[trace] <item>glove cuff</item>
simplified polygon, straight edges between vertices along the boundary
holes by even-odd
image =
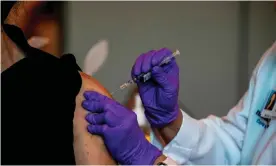
[[[157,120],[156,122],[158,123],[151,123],[152,121],[149,120],[150,124],[151,124],[151,127],[156,128],[163,128],[170,124],[171,123],[176,120],[180,113],[180,110],[178,104],[177,104],[174,109],[172,113],[170,118],[163,118],[166,120],[161,119],[159,120],[159,124]]]

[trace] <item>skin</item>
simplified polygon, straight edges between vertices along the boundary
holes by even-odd
[[[87,123],[85,119],[85,116],[88,112],[82,108],[81,104],[84,99],[83,95],[84,91],[91,90],[96,91],[106,96],[111,97],[110,93],[97,81],[91,77],[81,72],[80,73],[82,80],[82,86],[80,91],[76,98],[76,105],[74,117],[73,121],[74,129],[73,127],[74,139],[74,151],[76,160],[76,164],[81,165],[102,165],[100,164],[109,165],[117,164],[116,163],[109,154],[107,150],[101,137],[100,136],[92,135],[88,133],[86,127],[87,127]],[[1,46],[1,66],[3,71],[13,64],[21,58],[20,52],[14,43],[7,37],[5,33],[1,32],[2,39]]]
[[[80,73],[82,80],[82,86],[80,91],[76,98],[76,105],[74,117],[73,121],[74,145],[74,149],[76,164],[81,165],[102,165],[100,164],[109,165],[117,164],[116,163],[109,154],[107,150],[101,137],[88,133],[86,127],[87,127],[87,123],[85,119],[85,116],[88,112],[82,108],[81,104],[84,99],[83,95],[84,91],[91,90],[96,91],[106,96],[111,97],[110,93],[97,81],[91,77],[83,73]],[[4,70],[9,66],[14,65],[13,61],[8,58],[13,57],[8,53],[13,53],[16,47],[13,43],[5,34],[6,33],[1,33],[2,37],[2,41],[7,41],[5,42],[1,42],[2,47],[1,48],[1,55],[6,55],[3,57],[7,57],[4,61],[4,66],[2,62],[2,67],[5,66]],[[8,48],[4,43],[9,43]]]
[[[102,164],[107,165],[112,165],[117,163],[111,158],[108,152],[101,137],[94,135],[89,134],[86,129],[87,123],[84,117],[88,113],[82,108],[81,103],[83,100],[83,92],[87,90],[93,90],[103,94],[111,98],[111,96],[104,87],[99,84],[96,80],[89,76],[83,73],[80,73],[82,80],[82,86],[80,91],[76,98],[76,105],[74,119],[73,121],[74,127],[73,131],[74,135],[74,151],[76,160],[76,164],[81,165],[87,164],[92,165],[98,165]],[[38,11],[37,10],[43,3],[43,1],[20,1],[15,4],[11,10],[4,23],[15,25],[21,28],[25,35],[29,29],[29,23],[31,22],[32,16],[36,15]],[[5,70],[18,61],[24,57],[18,48],[8,37],[1,29],[1,71]],[[51,34],[46,34],[50,31],[43,31],[42,27],[47,28],[52,28],[53,23],[44,19],[41,23],[32,30],[36,35],[48,36],[52,37],[53,41],[56,41],[54,37],[57,31]],[[45,47],[44,51],[50,52],[56,50],[51,47]]]
[[[86,91],[96,91],[106,96],[111,98],[110,94],[98,81],[84,73],[80,72],[82,80],[82,86],[79,93],[76,98],[76,105],[73,122],[74,146],[74,152],[77,165],[116,165],[116,162],[113,160],[105,146],[105,145],[101,137],[96,135],[92,135],[87,132],[87,127],[88,123],[86,122],[85,117],[88,112],[82,108],[81,104],[84,99],[83,94]],[[17,48],[9,38],[3,33],[1,33],[2,37],[2,41],[7,41],[0,44],[3,44],[1,51],[1,55],[6,54],[6,57],[10,57],[12,56],[8,53],[12,53]],[[166,135],[171,128],[166,128],[165,126],[164,130],[159,130],[153,129],[157,137],[164,146],[165,144],[161,135],[163,131]],[[163,154],[162,156],[158,157],[154,164],[156,164],[167,159]],[[5,43],[10,43],[10,47],[6,47]],[[13,64],[12,60],[9,65]]]
[[[62,53],[61,48],[62,48],[61,43],[61,36],[60,27],[57,21],[54,19],[50,17],[44,17],[42,16],[38,18],[40,20],[34,28],[30,36],[40,36],[47,37],[49,40],[51,42],[44,47],[40,49],[42,50],[53,55],[60,57]]]
[[[25,35],[26,33],[28,24],[30,23],[32,16],[36,14],[38,8],[44,3],[41,1],[20,1],[16,3],[15,3],[13,7],[11,9],[7,17],[4,22],[8,24],[14,25],[20,27],[24,33]],[[14,43],[9,39],[5,33],[4,34],[1,27],[1,72],[5,70],[18,61],[23,58],[22,54]]]
[[[74,132],[74,151],[76,160],[76,164],[81,165],[112,165],[116,163],[112,158],[107,150],[101,137],[96,135],[92,135],[88,133],[86,128],[88,124],[85,119],[85,116],[88,112],[82,108],[81,104],[84,99],[83,95],[84,91],[91,90],[96,91],[106,96],[111,98],[110,94],[98,81],[91,77],[81,72],[80,73],[82,80],[82,86],[80,91],[76,98],[76,105],[73,123],[74,125],[73,134]],[[25,34],[27,33],[29,24],[33,16],[37,14],[39,8],[43,3],[43,1],[20,1],[15,4],[11,10],[11,11],[4,23],[15,25],[21,28]],[[8,38],[1,28],[1,71],[3,71],[18,61],[23,58],[23,57],[16,45]],[[34,32],[37,35],[42,34],[50,37],[51,39],[55,37],[59,29],[54,26],[52,26],[54,23],[50,21],[45,21],[40,24]],[[40,28],[46,26],[54,30],[52,34],[48,34]],[[163,161],[167,158],[163,155],[158,157],[154,164]],[[163,130],[158,131],[154,129],[154,131],[162,143],[162,137],[160,136]],[[56,50],[56,48],[51,47],[42,49],[51,53]],[[169,132],[165,129],[164,129],[165,134]]]
[[[162,128],[153,128],[153,131],[155,135],[160,142],[163,147],[167,145],[177,134],[179,131],[182,124],[183,118],[183,116],[180,110],[179,109],[179,113],[176,120],[175,120],[166,126]]]
[[[177,134],[181,126],[182,122],[182,114],[180,110],[179,113],[179,114],[176,120],[172,122],[166,126],[162,128],[152,128],[152,130],[154,133],[156,137],[159,141],[163,147],[167,145]],[[135,105],[135,101],[134,99],[135,95],[139,93],[138,90],[138,88],[135,88],[133,92],[131,93],[130,98],[127,103],[126,106],[127,108],[132,109],[133,109]],[[149,132],[149,129],[145,128],[147,129],[143,129],[146,134],[150,133]]]
[[[153,165],[157,165],[159,163],[164,161],[164,159],[165,161],[167,157],[163,155],[162,155],[156,159]]]
[[[53,55],[60,57],[62,54],[62,33],[61,22],[58,11],[56,11],[60,8],[53,7],[55,8],[53,12],[54,13],[44,12],[37,12],[37,14],[31,16],[33,17],[27,28],[27,33],[26,33],[28,37],[33,36],[41,36],[46,37],[48,38],[50,42],[44,47],[40,49],[42,50]],[[54,4],[57,2],[44,2],[46,6],[46,4]]]
[[[61,56],[61,45],[60,26],[58,23],[58,18],[54,15],[46,15],[40,12],[41,7],[46,3],[43,1],[19,1],[14,4],[5,20],[5,23],[13,25],[20,27],[26,36],[28,38],[32,36],[39,36],[48,38],[50,42],[45,45],[40,49],[53,55]],[[1,30],[1,45],[1,71],[3,71],[18,61],[23,58],[23,55],[17,52],[18,48],[15,46]],[[13,52],[7,52],[7,50],[17,50]]]
[[[96,135],[92,135],[87,132],[87,127],[88,123],[85,119],[86,114],[88,113],[81,105],[84,99],[83,94],[86,91],[95,91],[100,93],[106,96],[111,98],[110,94],[99,82],[90,76],[84,73],[80,72],[82,80],[82,86],[80,91],[76,98],[76,105],[73,122],[74,126],[74,149],[76,161],[76,164],[81,165],[103,165],[101,164],[108,165],[112,165],[116,163],[112,158],[107,150],[101,137]]]
[[[18,26],[19,27],[23,30],[24,33],[28,32],[27,31],[28,26],[33,17],[34,16],[36,15],[39,10],[39,9],[44,2],[42,1],[20,1],[16,3],[15,3],[11,10],[10,11],[5,21],[5,23]]]
[[[78,165],[116,165],[116,161],[113,160],[105,146],[103,139],[99,136],[91,134],[87,132],[87,127],[88,123],[85,119],[85,117],[88,112],[84,110],[81,104],[84,99],[83,94],[86,91],[95,91],[104,95],[108,97],[112,98],[109,92],[95,79],[88,75],[84,73],[80,72],[80,75],[82,79],[82,86],[76,98],[76,105],[74,115],[73,123],[74,145],[74,151],[76,163]],[[5,34],[6,33],[1,33],[2,37],[4,36],[6,38],[2,38],[2,41],[5,41],[1,50],[1,56],[4,52],[8,58],[12,56],[8,53],[14,52],[15,49],[18,49],[14,44]],[[156,164],[166,159],[165,155],[160,155],[162,156],[158,157],[154,164]],[[9,47],[6,46],[5,43],[10,43],[11,46]],[[19,55],[14,55],[17,56]],[[11,64],[12,65],[12,61]]]
[[[84,100],[83,93],[86,91],[95,91],[110,98],[112,98],[109,92],[96,80],[90,76],[84,73],[80,72],[81,77],[83,82],[82,81],[82,86],[80,91],[76,99],[76,107],[74,115],[74,149],[76,161],[76,164],[81,165],[112,165],[116,163],[112,158],[108,152],[101,137],[94,135],[88,133],[86,128],[88,124],[85,119],[85,117],[89,112],[82,108],[81,104]],[[167,158],[163,155],[159,156],[154,163],[154,165],[165,160]]]
[[[19,52],[14,50],[18,50],[18,49],[14,43],[9,39],[5,33],[4,34],[1,27],[1,72],[5,70],[11,66],[16,62],[22,58],[23,58]]]

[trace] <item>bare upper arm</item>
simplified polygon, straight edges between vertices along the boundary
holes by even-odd
[[[87,123],[85,119],[85,116],[88,112],[82,108],[81,104],[84,99],[83,95],[84,91],[91,90],[96,91],[106,96],[111,97],[110,93],[95,79],[81,72],[80,74],[82,78],[82,86],[80,91],[76,99],[76,106],[74,116],[74,149],[76,164],[102,165],[100,164],[108,165],[117,164],[111,157],[107,150],[101,137],[95,135],[91,135],[91,134],[87,132]]]

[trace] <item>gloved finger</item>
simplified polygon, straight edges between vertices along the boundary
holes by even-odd
[[[104,105],[107,103],[97,101],[89,100],[84,100],[82,103],[82,107],[90,112],[95,113],[99,113],[104,112]]]
[[[162,67],[156,66],[155,66],[152,71],[152,78],[162,87],[164,91],[169,93],[178,91],[178,84],[179,86],[178,82],[177,77],[170,77],[168,73],[166,73]]]
[[[137,76],[141,74],[141,66],[143,61],[144,55],[145,54],[141,54],[137,59],[135,62],[135,63],[132,68],[132,73],[131,71],[132,75],[132,78]]]
[[[152,64],[152,66],[156,66],[160,64],[165,58],[171,55],[172,55],[172,51],[166,48],[161,48],[163,49],[158,50],[154,55],[151,62]]]
[[[88,125],[87,129],[89,133],[94,134],[100,135],[104,135],[104,133],[108,127],[107,125]]]
[[[100,125],[105,123],[105,113],[95,114],[90,113],[86,115],[85,119],[91,124],[96,125]]]
[[[152,77],[161,87],[166,88],[169,86],[170,86],[168,78],[167,73],[165,73],[162,67],[156,66],[154,68],[153,66],[152,73]]]
[[[86,100],[91,100],[100,101],[104,101],[108,99],[107,97],[97,92],[93,91],[85,91],[84,94],[83,94]]]
[[[148,52],[144,55],[144,57],[141,67],[141,71],[144,73],[146,73],[150,71],[152,66],[151,64],[151,60],[153,56],[156,52],[155,50],[152,50]]]

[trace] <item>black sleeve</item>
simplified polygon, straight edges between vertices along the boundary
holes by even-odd
[[[15,36],[11,37],[14,34],[20,34],[19,28],[8,25],[3,25],[4,32],[8,31],[8,35],[25,53],[26,57],[1,73],[2,110],[1,123],[2,131],[1,138],[2,152],[1,154],[2,164],[21,165],[57,165],[61,164],[68,165],[75,165],[73,146],[73,121],[75,105],[75,99],[81,87],[81,78],[78,72],[80,69],[76,63],[74,56],[69,54],[60,59],[40,50],[21,44],[22,38],[16,40]]]

